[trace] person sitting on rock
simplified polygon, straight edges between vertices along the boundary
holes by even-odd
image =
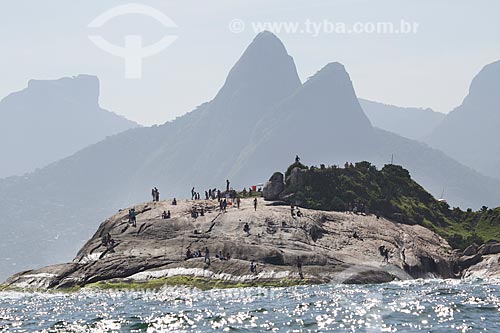
[[[193,254],[190,249],[189,247],[186,252],[186,260],[189,259],[193,258]]]
[[[255,263],[253,262],[255,261],[251,261],[250,266],[250,272],[254,274],[258,273],[257,272],[257,267]]]
[[[162,214],[162,219],[167,219],[167,212],[164,210]]]
[[[200,209],[200,216],[205,216],[205,211],[203,207]]]
[[[208,264],[209,265],[211,264],[210,257],[210,253],[208,247],[205,247],[205,255],[204,262]]]
[[[226,260],[230,260],[231,258],[230,254],[228,253],[226,253],[226,257],[225,255]]]
[[[352,237],[355,239],[357,239],[363,241],[363,240],[358,234],[355,230]]]
[[[299,216],[299,218],[303,216],[303,215],[299,208],[297,208],[297,214],[296,212],[297,216],[298,218]]]
[[[176,204],[177,206],[177,201],[175,197],[174,199],[173,199],[171,204],[175,206]]]
[[[108,242],[107,247],[108,252],[114,252],[114,250],[113,250],[115,246],[115,240],[110,237]]]
[[[222,251],[221,252],[220,250],[218,255],[216,255],[216,259],[217,258],[221,260],[225,260],[227,259],[223,256]]]
[[[105,234],[102,237],[102,245],[106,246],[106,248],[108,244],[110,239],[111,239],[110,233],[109,232]]]
[[[243,229],[244,232],[248,234],[246,235],[250,235],[250,227],[248,223],[249,222],[246,222]]]

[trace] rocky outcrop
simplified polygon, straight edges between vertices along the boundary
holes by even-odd
[[[253,208],[253,199],[243,199],[240,209],[231,206],[225,214],[220,212],[216,201],[184,201],[173,207],[169,202],[148,203],[134,207],[138,214],[136,227],[128,224],[128,209],[122,210],[102,224],[94,235],[78,253],[73,262],[20,273],[13,276],[6,281],[5,285],[11,288],[56,289],[87,286],[101,281],[145,281],[181,275],[237,283],[257,284],[272,281],[295,281],[299,283],[320,283],[329,281],[343,283],[374,283],[425,277],[453,277],[453,257],[451,249],[446,241],[431,231],[419,225],[404,225],[373,216],[367,216],[303,209],[303,217],[291,216],[289,207],[267,204],[259,198],[257,212]],[[211,264],[206,264],[203,257],[186,259],[186,249],[204,252],[205,246],[210,250]],[[111,247],[103,245],[103,237],[109,233],[115,244]],[[204,216],[192,217],[191,210],[204,208]],[[161,219],[163,210],[171,210],[172,219]],[[230,260],[221,260],[215,257],[219,253],[232,256]],[[302,262],[303,280],[297,270],[297,259]],[[249,268],[251,260],[257,264],[257,273],[252,273]],[[249,233],[242,231],[246,222],[250,227]]]
[[[280,172],[275,172],[271,177],[267,183],[265,185],[263,189],[263,196],[265,200],[276,200],[278,199],[280,194],[284,191],[285,187],[284,180],[284,175]]]
[[[500,243],[492,241],[479,246],[477,244],[473,244],[464,250],[463,256],[459,258],[458,264],[464,278],[500,278]]]

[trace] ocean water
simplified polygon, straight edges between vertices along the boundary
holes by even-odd
[[[281,288],[249,288],[203,291],[185,287],[168,287],[156,292],[150,291],[84,291],[66,294],[4,292],[0,293],[0,332],[7,332],[323,332],[327,331],[344,332],[500,332],[500,284],[493,281],[417,280],[376,285],[328,285]]]

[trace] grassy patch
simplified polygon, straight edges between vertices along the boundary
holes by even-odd
[[[438,201],[421,186],[411,178],[409,172],[400,166],[394,165],[385,165],[380,171],[368,162],[360,162],[347,168],[322,166],[319,168],[312,166],[308,168],[302,165],[294,164],[289,167],[286,173],[287,177],[291,174],[291,170],[296,167],[304,170],[300,175],[301,179],[294,184],[288,182],[283,195],[289,195],[287,201],[310,209],[323,210],[344,211],[355,207],[360,212],[368,211],[401,223],[422,225],[437,233],[447,240],[453,248],[463,249],[474,242],[480,244],[489,240],[500,240],[500,208],[492,209],[485,207],[475,212],[471,210],[463,211],[458,208],[450,208],[446,202]]]

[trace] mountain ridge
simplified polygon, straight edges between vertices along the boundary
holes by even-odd
[[[473,79],[470,85],[469,92],[460,106],[451,111],[440,124],[424,139],[428,144],[443,151],[460,162],[496,179],[500,179],[500,170],[498,166],[500,162],[500,133],[497,128],[500,123],[500,98],[498,92],[498,87],[500,83],[500,60],[485,66]]]

